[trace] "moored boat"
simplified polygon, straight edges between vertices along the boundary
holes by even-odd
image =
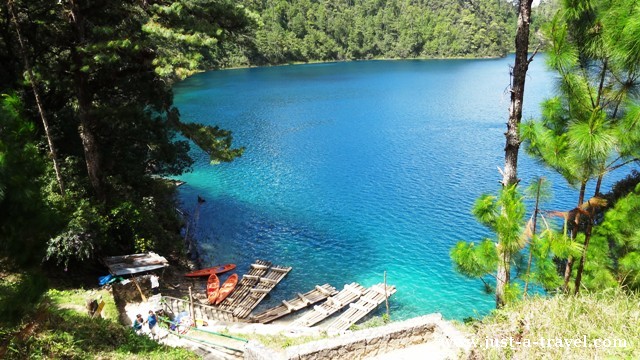
[[[234,274],[230,275],[220,288],[218,296],[215,302],[216,305],[219,305],[235,288],[238,282],[238,276],[235,272]]]
[[[216,274],[211,274],[208,279],[207,284],[207,290],[206,288],[208,301],[210,305],[213,305],[218,297],[220,288],[220,283],[219,279]]]
[[[223,264],[225,265],[220,265],[213,267],[197,270],[187,273],[183,276],[192,277],[200,277],[209,276],[212,274],[218,274],[226,272],[232,270],[237,266],[234,264]]]

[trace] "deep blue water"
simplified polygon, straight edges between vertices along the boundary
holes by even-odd
[[[206,264],[236,263],[243,274],[254,259],[265,259],[281,265],[293,266],[293,270],[261,306],[268,306],[327,282],[341,289],[343,284],[355,281],[367,286],[382,281],[385,269],[389,284],[397,285],[398,291],[390,301],[392,318],[399,319],[440,311],[446,318],[460,318],[487,313],[494,305],[494,297],[485,293],[481,281],[466,279],[455,272],[448,253],[457,240],[478,240],[492,234],[476,222],[470,212],[474,200],[483,193],[497,191],[501,177],[496,167],[503,165],[504,132],[508,111],[509,66],[514,58],[486,60],[373,61],[303,65],[218,71],[195,75],[175,86],[175,100],[184,120],[216,125],[234,132],[234,145],[247,147],[244,156],[229,164],[210,165],[204,152],[192,150],[196,161],[193,171],[180,177],[188,183],[179,189],[183,208],[193,214],[198,194],[207,199],[201,209],[197,232]],[[545,70],[541,55],[532,63],[527,80],[524,118],[536,117],[540,101],[553,94],[553,74]],[[547,207],[567,209],[577,201],[577,190],[569,188],[562,179],[521,154],[519,176],[528,184],[534,175],[546,175],[553,181],[555,198]]]

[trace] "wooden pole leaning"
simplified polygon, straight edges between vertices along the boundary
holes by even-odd
[[[189,304],[191,317],[193,321],[193,326],[197,328],[197,323],[195,319],[195,314],[193,302],[192,288],[190,285],[189,290]]]
[[[386,274],[387,274],[385,269],[384,274],[384,287],[385,297],[386,313],[388,320],[390,316],[389,311],[388,295],[387,286],[387,282],[386,278],[387,278]]]

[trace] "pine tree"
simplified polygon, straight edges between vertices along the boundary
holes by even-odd
[[[558,172],[572,185],[579,188],[577,207],[569,212],[571,220],[568,224],[572,239],[577,241],[579,233],[583,234],[583,250],[579,257],[578,269],[574,269],[574,256],[570,257],[566,263],[564,275],[564,290],[568,291],[571,277],[575,271],[574,290],[577,294],[580,289],[595,219],[604,204],[601,198],[600,189],[603,177],[610,171],[619,168],[636,159],[640,129],[635,102],[639,101],[633,92],[637,87],[639,48],[632,45],[638,41],[629,37],[630,33],[640,37],[640,29],[635,24],[633,14],[638,15],[639,8],[631,2],[598,3],[577,0],[565,4],[554,19],[549,28],[550,49],[548,53],[548,65],[560,75],[559,95],[543,103],[542,120],[528,122],[522,129],[522,137],[528,144],[528,151]],[[594,196],[586,199],[586,186],[591,180],[596,182]],[[621,38],[630,41],[622,45]]]

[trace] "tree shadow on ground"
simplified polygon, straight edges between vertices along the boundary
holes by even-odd
[[[70,309],[58,309],[51,306],[43,310],[44,314],[29,319],[26,326],[15,327],[13,333],[3,332],[0,336],[4,338],[1,344],[7,349],[5,355],[5,359],[43,358],[68,359],[104,358],[179,358],[197,358],[195,355],[183,349],[172,348],[158,343],[146,336],[137,334],[130,328],[120,325],[116,321],[98,318],[91,318]],[[25,327],[31,327],[32,331],[29,336],[19,336]]]

